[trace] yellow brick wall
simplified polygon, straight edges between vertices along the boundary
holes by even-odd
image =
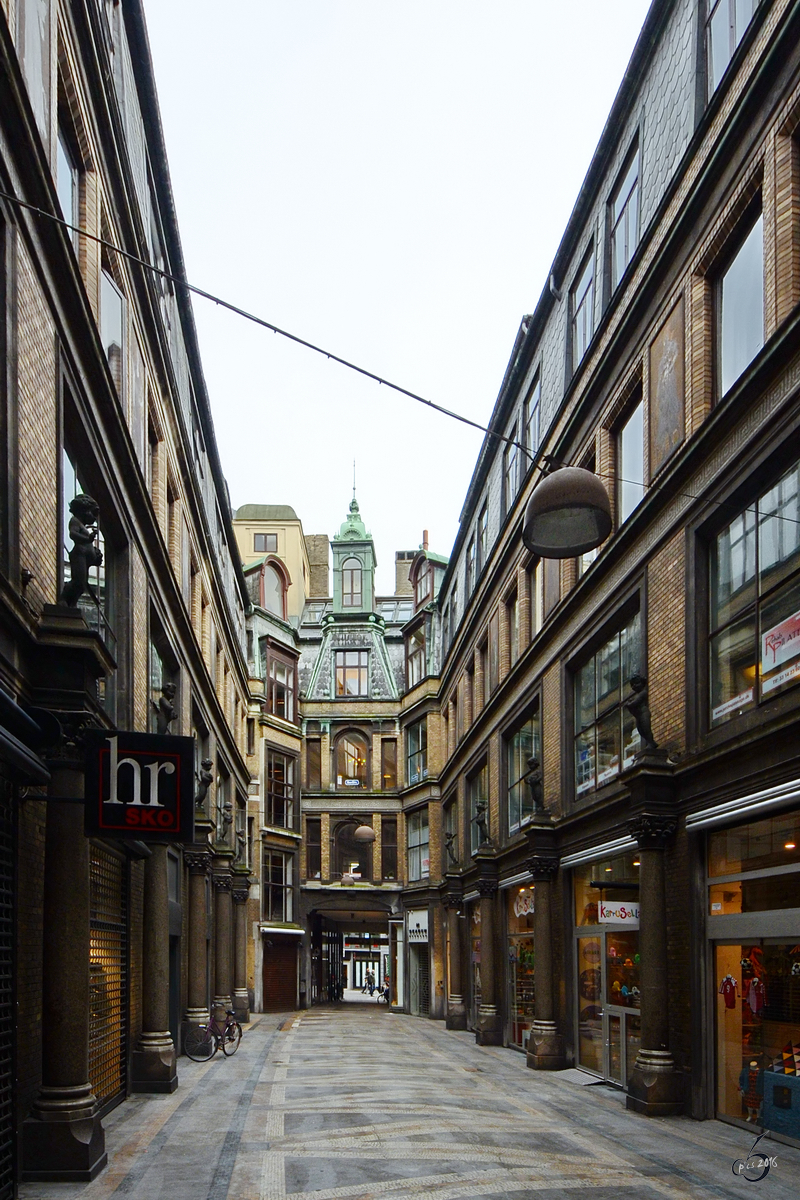
[[[685,748],[686,608],[685,603],[685,544],[683,532],[679,531],[654,557],[648,565],[648,688],[654,737],[661,747],[682,752]]]
[[[561,699],[560,666],[556,663],[547,670],[542,679],[542,763],[544,798],[546,808],[556,816],[562,813],[561,726]]]

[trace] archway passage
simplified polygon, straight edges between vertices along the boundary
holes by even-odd
[[[316,974],[313,991],[316,1003],[325,1003],[336,999],[337,993],[340,1000],[346,1003],[377,1003],[379,990],[388,976],[390,980],[394,969],[388,911],[354,905],[345,911],[335,908],[320,910],[313,914],[312,931],[312,970]],[[370,975],[374,981],[370,992]]]

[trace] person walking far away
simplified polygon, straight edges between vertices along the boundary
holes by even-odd
[[[370,968],[365,975],[365,985],[371,998],[375,989],[376,981],[375,974]]]

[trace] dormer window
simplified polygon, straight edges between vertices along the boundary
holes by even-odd
[[[424,560],[418,570],[415,587],[415,604],[418,608],[429,599],[432,593],[432,578],[433,574],[431,564],[426,560]]]
[[[342,566],[342,606],[360,609],[362,604],[362,568],[359,560],[351,557],[345,560]]]

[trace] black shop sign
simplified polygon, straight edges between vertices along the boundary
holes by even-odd
[[[99,730],[86,734],[85,789],[85,831],[88,836],[96,836],[191,843],[194,839],[194,738]]]

